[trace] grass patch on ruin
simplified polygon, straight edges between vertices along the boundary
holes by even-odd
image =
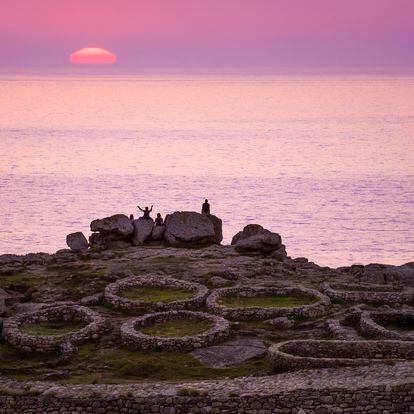
[[[63,290],[68,300],[78,300],[82,297],[92,295],[103,291],[108,282],[105,278],[106,270],[101,268],[95,269],[88,268],[73,272],[66,273],[66,271],[61,272],[49,280],[49,286],[53,289],[61,291]]]
[[[57,354],[35,353],[29,353],[18,350],[6,344],[2,343],[0,345],[0,373],[16,380],[29,380],[33,379],[32,371],[35,369],[42,368],[46,365],[50,364],[51,366],[55,364],[57,359]]]
[[[22,325],[19,329],[26,334],[30,335],[41,336],[50,336],[63,335],[69,333],[76,332],[80,330],[87,325],[82,321],[60,321],[48,321]]]
[[[33,389],[22,389],[4,388],[0,388],[0,395],[3,396],[10,396],[14,397],[21,396],[37,396],[41,394],[41,391]]]
[[[252,360],[237,366],[225,368],[212,368],[204,366],[189,353],[185,353],[174,351],[134,351],[124,348],[96,350],[89,348],[75,356],[69,368],[69,377],[61,382],[65,384],[130,383],[145,381],[173,381],[211,379],[227,377],[237,377],[251,375],[267,375],[271,373],[271,369],[264,357]],[[66,369],[62,365],[61,369]]]
[[[273,295],[265,294],[267,295],[247,296],[235,295],[222,297],[219,301],[219,303],[228,307],[233,308],[258,307],[264,308],[277,307],[293,307],[307,305],[317,302],[317,298],[303,295]]]
[[[175,301],[189,299],[193,297],[195,293],[189,290],[184,289],[172,286],[138,286],[134,287],[131,287],[125,290],[120,291],[119,294],[122,297],[132,300],[138,300],[148,302],[157,302],[170,303]]]
[[[183,319],[179,320],[173,320],[157,323],[153,325],[141,328],[140,331],[148,335],[162,337],[179,337],[196,335],[206,331],[212,328],[214,324],[211,320],[199,320]]]
[[[10,275],[4,275],[0,276],[0,288],[9,288],[21,292],[26,290],[34,286],[39,285],[45,282],[47,278],[43,276],[33,275],[25,273],[18,273]]]
[[[190,396],[194,397],[202,395],[200,394],[202,393],[198,390],[193,388],[181,388],[177,390],[177,395],[180,396]]]
[[[224,368],[214,368],[205,366],[188,352],[168,351],[135,351],[122,347],[102,348],[95,342],[89,342],[79,346],[78,351],[68,359],[60,359],[56,353],[24,353],[4,344],[0,344],[0,370],[3,375],[18,381],[24,381],[41,379],[44,374],[54,372],[63,373],[65,377],[58,381],[63,384],[118,384],[151,381],[164,381],[175,382],[207,379],[234,378],[244,376],[253,376],[270,375],[272,370],[265,357],[257,358],[236,366]]]
[[[389,330],[397,331],[403,333],[409,333],[414,330],[414,320],[411,320],[407,321],[395,321],[391,323],[383,324],[384,328],[388,329]]]

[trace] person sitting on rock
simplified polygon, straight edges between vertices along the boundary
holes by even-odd
[[[208,203],[208,199],[205,199],[205,201],[202,205],[202,214],[210,214],[210,204]]]
[[[130,220],[134,220],[134,215],[132,214],[131,213],[129,218]]]
[[[157,213],[157,216],[155,220],[155,226],[161,226],[165,223],[164,222],[162,218],[160,213]]]
[[[139,206],[137,206],[139,210],[143,212],[144,213],[142,217],[140,218],[148,220],[152,220],[152,217],[151,219],[150,214],[153,208],[153,206],[152,205],[150,210],[147,205],[145,208],[146,209],[143,209]]]

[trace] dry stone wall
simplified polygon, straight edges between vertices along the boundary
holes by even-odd
[[[385,304],[393,306],[397,306],[403,304],[414,304],[414,290],[410,289],[404,290],[400,288],[387,285],[366,285],[344,284],[330,284],[326,283],[322,285],[322,292],[334,300],[339,300],[352,303],[359,303],[361,302],[379,304]]]
[[[107,286],[104,293],[104,299],[107,303],[120,310],[134,312],[156,312],[174,310],[180,310],[194,308],[199,308],[204,305],[209,290],[204,285],[171,278],[145,276],[147,277],[134,276],[122,279]],[[187,299],[179,300],[167,303],[161,302],[149,302],[141,300],[134,300],[123,297],[119,293],[127,289],[140,286],[175,287],[195,293],[191,298]]]
[[[241,286],[239,287],[227,288],[219,289],[211,293],[206,302],[208,309],[214,313],[218,314],[230,319],[239,320],[261,320],[285,316],[292,317],[316,317],[325,314],[327,308],[330,304],[330,299],[326,296],[315,290],[302,287],[288,287],[284,288],[264,287],[253,287]],[[307,305],[288,307],[228,307],[220,303],[221,298],[235,295],[250,297],[264,295],[268,294],[280,296],[289,295],[304,295],[312,298],[316,298],[317,302]]]
[[[154,349],[169,350],[173,349],[180,350],[191,350],[212,344],[225,339],[229,333],[229,322],[223,318],[213,315],[200,312],[182,311],[170,311],[145,315],[141,317],[129,320],[122,325],[120,330],[122,342],[127,346],[133,349]],[[188,320],[188,319],[197,323],[198,321],[209,320],[214,324],[212,328],[204,332],[192,336],[172,337],[160,337],[148,335],[139,330],[145,327],[168,321],[181,320]]]
[[[192,396],[106,397],[82,398],[75,396],[62,398],[50,397],[30,397],[18,396],[0,397],[0,414],[29,413],[56,413],[65,414],[82,413],[115,414],[121,413],[136,414],[186,414],[190,413],[211,414],[233,413],[264,414],[337,414],[341,413],[358,414],[370,414],[388,413],[409,414],[413,412],[414,406],[414,383],[397,385],[386,385],[348,388],[342,387],[323,389],[304,389],[272,394],[258,392],[257,395],[238,395],[223,397],[213,397],[208,395]]]
[[[278,368],[289,369],[321,368],[326,367],[351,366],[364,365],[382,363],[386,360],[410,360],[414,359],[414,343],[406,341],[341,341],[335,340],[331,341],[323,340],[293,340],[272,345],[268,351],[268,357],[273,366]]]
[[[393,339],[405,341],[414,341],[414,331],[402,333],[398,331],[388,329],[382,325],[389,323],[402,323],[406,324],[411,323],[414,327],[414,310],[403,310],[399,311],[379,311],[363,312],[360,317],[359,328],[362,333],[368,336],[385,339]]]
[[[98,339],[105,331],[107,327],[105,319],[95,312],[88,308],[71,303],[65,304],[60,303],[55,306],[46,306],[32,313],[26,313],[10,318],[6,318],[3,322],[3,330],[2,334],[5,341],[14,347],[27,352],[49,352],[58,351],[62,353],[70,353],[74,351],[75,345],[92,339]],[[85,322],[87,325],[78,331],[54,336],[30,335],[21,331],[20,328],[23,324],[35,324],[40,322],[55,321],[73,321],[73,320]]]

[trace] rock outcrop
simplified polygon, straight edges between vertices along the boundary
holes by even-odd
[[[223,239],[222,226],[222,220],[216,216],[211,214],[206,214],[205,216],[209,218],[213,225],[215,235],[212,241],[213,243],[220,244]]]
[[[216,345],[196,350],[192,352],[193,356],[205,365],[217,368],[222,368],[240,364],[254,358],[262,357],[266,352],[266,347],[263,341],[256,339],[242,338],[220,345]]]
[[[0,316],[1,316],[5,314],[7,310],[6,301],[7,294],[4,290],[0,288]]]
[[[158,241],[164,240],[164,234],[166,229],[165,225],[161,225],[163,226],[154,226],[149,240]]]
[[[360,281],[364,283],[391,284],[396,283],[400,283],[404,285],[414,287],[414,261],[400,266],[387,265],[383,264],[370,264],[366,266],[362,267],[360,275]]]
[[[286,256],[285,246],[282,243],[281,235],[270,231],[257,224],[250,224],[245,226],[243,230],[235,235],[232,240],[231,245],[234,245],[236,250],[240,252],[255,252],[264,253],[279,252],[282,256]]]
[[[109,233],[116,233],[122,236],[127,236],[133,234],[134,228],[132,221],[125,215],[121,214],[117,214],[112,216],[101,219],[96,219],[91,222],[90,227],[92,232]]]
[[[168,215],[165,222],[166,224],[165,239],[168,243],[173,245],[198,244],[210,244],[219,243],[222,239],[221,220],[214,216],[201,214],[196,212],[175,212],[175,213]]]
[[[123,236],[120,234],[114,232],[110,233],[92,233],[89,239],[89,243],[91,247],[95,247],[100,249],[113,248],[123,245],[127,246],[131,244],[130,239],[131,236]]]
[[[88,250],[89,245],[88,241],[82,232],[74,232],[76,233],[71,233],[66,236],[66,242],[69,247],[72,251],[79,252],[85,251]]]
[[[153,231],[154,223],[152,220],[148,219],[138,218],[140,219],[133,220],[133,224],[134,230],[132,240],[132,244],[136,246],[143,245],[144,241],[148,239]]]
[[[134,226],[133,221],[129,219],[126,215],[121,214],[117,214],[112,216],[101,219],[96,219],[91,222],[90,227],[93,232],[89,239],[90,246],[101,249],[110,248],[121,248],[131,246],[131,238],[134,232]]]

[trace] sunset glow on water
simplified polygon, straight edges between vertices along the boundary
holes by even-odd
[[[414,249],[414,169],[412,132],[414,128],[414,76],[304,76],[236,75],[220,76],[170,75],[80,76],[67,74],[57,76],[1,77],[0,114],[0,178],[2,198],[0,220],[8,224],[0,229],[0,252],[56,251],[65,246],[65,234],[79,230],[89,234],[88,224],[94,218],[121,212],[130,215],[138,203],[152,205],[163,214],[177,210],[198,210],[205,196],[211,200],[213,212],[223,219],[225,243],[248,222],[256,222],[281,234],[290,255],[308,257],[320,264],[337,266],[354,263],[384,262],[399,264],[412,260]]]

